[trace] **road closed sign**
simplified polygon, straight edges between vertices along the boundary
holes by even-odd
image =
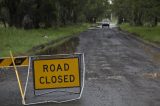
[[[34,60],[33,63],[33,68],[34,76],[33,74],[34,84],[34,89],[37,90],[50,89],[67,88],[80,87],[80,73],[79,64],[79,60],[76,56],[75,58],[73,57],[74,58],[57,59],[42,59]]]

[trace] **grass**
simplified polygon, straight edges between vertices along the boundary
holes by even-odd
[[[119,26],[121,27],[120,28],[123,30],[127,31],[131,33],[134,33],[145,40],[155,43],[156,43],[160,44],[160,26],[153,27],[149,27],[135,26],[131,26],[128,24],[123,24]]]
[[[0,27],[0,56],[9,56],[9,52],[11,49],[14,54],[19,54],[24,53],[31,49],[31,48],[36,46],[39,45],[62,38],[70,36],[81,32],[87,29],[90,25],[88,24],[78,24],[80,25],[75,25],[58,28],[40,29],[34,29],[30,30],[18,29],[13,27],[9,28]]]

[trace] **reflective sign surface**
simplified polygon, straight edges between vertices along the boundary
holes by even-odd
[[[79,62],[78,58],[68,58],[64,59],[58,59],[36,60],[33,61],[34,80],[34,89],[36,90],[47,89],[62,88],[66,88],[79,87],[80,85],[80,75],[79,66]]]

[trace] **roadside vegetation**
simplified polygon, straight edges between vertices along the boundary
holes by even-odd
[[[122,30],[125,30],[131,33],[134,33],[144,39],[148,41],[156,43],[160,43],[160,28],[159,24],[160,20],[160,1],[158,0],[113,0],[113,2],[112,9],[114,13],[117,18],[118,21],[117,22]],[[128,24],[123,24],[126,23]]]
[[[125,23],[123,22],[127,22],[131,25],[134,26],[146,26],[153,27],[158,25],[158,22],[160,22],[160,1],[158,0],[113,0],[113,3],[112,8],[114,13],[117,17],[118,21],[118,24]]]
[[[97,20],[100,20],[104,18],[109,18],[110,16],[111,11],[109,11],[110,5],[108,1],[109,0],[0,0],[0,52],[0,56],[7,56],[9,50],[13,50],[14,54],[18,54],[26,52],[28,50],[32,49],[32,47],[38,46],[43,44],[47,44],[49,42],[57,40],[58,39],[63,40],[59,42],[63,41],[65,37],[70,36],[83,31],[87,29],[89,25],[89,24],[82,24],[85,23],[91,23],[91,24],[96,23]],[[52,45],[48,45],[46,46],[50,46]],[[59,44],[58,42],[56,43]]]
[[[31,29],[36,28],[46,28],[54,26],[61,26],[78,23],[89,22],[95,22],[100,19],[104,17],[108,17],[109,19],[109,13],[112,11],[108,11],[110,6],[108,0],[0,0],[0,20],[4,25],[6,28],[7,26],[11,27],[13,26],[19,28]]]
[[[87,29],[90,25],[91,24],[78,24],[76,25],[70,25],[63,27],[53,28],[41,29],[29,29],[31,30],[18,29],[14,27],[7,27],[9,28],[0,27],[0,56],[9,56],[9,50],[12,50],[14,54],[24,53],[29,50],[33,47],[39,45],[47,43],[51,41],[55,41],[55,40],[74,35]]]
[[[137,35],[145,40],[156,43],[160,44],[160,26],[159,25],[154,27],[140,26],[132,26],[128,24],[121,24],[120,27],[121,29],[131,33],[133,33]]]

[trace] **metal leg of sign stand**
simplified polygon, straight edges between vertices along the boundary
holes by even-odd
[[[79,62],[81,65],[81,59],[83,55],[81,53],[78,58],[79,58]],[[84,72],[81,73],[80,71],[80,76],[79,74],[80,77],[80,81],[81,79],[81,74]],[[81,66],[79,66],[79,70],[81,70]],[[82,89],[80,85],[80,93]],[[82,82],[81,83],[82,85]]]
[[[83,78],[82,82],[83,80],[81,87],[80,97],[78,98],[81,98],[84,87],[85,75],[85,66],[84,53],[82,54],[80,54],[82,59],[81,63],[82,61],[82,65],[83,69],[81,70],[83,70],[82,75],[83,73],[83,77],[81,78]]]

